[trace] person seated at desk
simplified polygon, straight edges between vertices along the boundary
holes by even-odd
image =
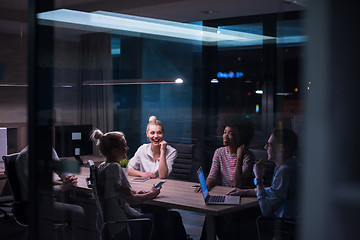
[[[221,185],[224,186],[239,187],[248,188],[253,186],[253,174],[252,170],[255,162],[255,156],[252,151],[247,148],[253,138],[254,132],[253,125],[250,119],[243,117],[234,117],[224,116],[221,121],[218,128],[219,135],[222,135],[222,141],[224,146],[217,149],[214,154],[211,167],[210,172],[206,180],[206,184],[209,190],[210,189],[215,186],[218,178],[221,177]],[[197,191],[201,191],[200,187]]]
[[[164,129],[162,123],[155,116],[151,116],[148,123],[146,133],[147,137],[151,142],[148,144],[144,144],[138,148],[134,156],[130,160],[128,166],[129,166],[128,173],[129,175],[136,176],[152,178],[167,178],[172,171],[172,166],[177,156],[177,150],[169,145],[167,143],[163,138],[164,134]]]
[[[62,222],[66,222],[70,227],[70,229],[66,229],[65,233],[68,239],[72,239],[76,238],[73,235],[74,225],[73,227],[75,221],[80,221],[84,220],[84,211],[82,207],[78,205],[65,203],[64,202],[54,201],[54,211],[49,214],[53,220]],[[26,203],[28,201],[29,193],[29,185],[28,163],[29,159],[28,154],[28,147],[25,147],[18,155],[15,163],[16,173],[18,180],[21,193],[21,197],[22,201]],[[55,193],[64,193],[70,190],[77,185],[77,177],[69,173],[59,172],[55,172],[62,180],[62,185],[54,185],[53,189]],[[52,148],[52,157],[53,161],[60,161],[55,149]]]
[[[214,154],[211,167],[210,172],[206,180],[206,184],[209,190],[214,187],[219,177],[221,177],[221,184],[225,186],[249,188],[254,187],[253,182],[254,175],[252,170],[255,162],[255,155],[248,147],[254,135],[254,130],[252,122],[249,118],[238,116],[224,115],[221,120],[218,127],[218,132],[222,137],[224,147],[221,147],[216,150]],[[216,233],[219,239],[238,239],[239,235],[232,232],[235,231],[234,222],[241,223],[242,226],[250,226],[246,228],[253,230],[251,234],[249,230],[245,233],[240,234],[249,240],[249,236],[243,234],[256,235],[256,228],[255,224],[246,224],[256,219],[259,213],[258,207],[254,207],[234,213],[221,216],[215,218],[216,226],[217,226]],[[206,232],[206,220],[204,221],[201,239],[207,239]],[[201,192],[200,187],[194,191]]]
[[[298,204],[299,192],[299,179],[300,165],[296,157],[294,156],[297,148],[298,138],[296,134],[290,129],[280,129],[276,128],[273,131],[264,148],[267,150],[268,160],[272,161],[276,164],[273,177],[271,187],[265,187],[262,180],[265,169],[265,164],[262,159],[255,164],[254,169],[256,188],[254,189],[244,189],[234,188],[228,193],[229,195],[252,196],[257,196],[261,211],[263,216],[282,218],[297,220],[299,216],[299,208]]]
[[[28,193],[29,195],[28,186],[28,147],[25,147],[19,154],[17,157],[15,166],[18,179],[21,191],[21,197],[23,201],[28,201]],[[77,177],[75,177],[75,175],[69,173],[56,171],[56,174],[60,177],[62,181],[62,185],[54,185],[54,187],[53,187],[55,191],[59,191],[59,190],[64,192],[69,190],[73,188],[73,187],[77,185]],[[60,161],[60,160],[55,150],[55,149],[52,148],[52,157],[53,161]]]
[[[150,199],[156,198],[160,193],[161,187],[157,188],[152,187],[149,191],[141,190],[136,192],[132,188],[126,176],[119,163],[123,159],[127,158],[127,152],[129,148],[123,133],[117,131],[104,134],[98,129],[93,131],[90,138],[97,144],[102,155],[107,159],[98,166],[98,183],[99,197],[102,202],[104,213],[104,221],[117,221],[129,218],[149,217],[154,220],[154,230],[152,239],[187,239],[186,231],[182,223],[181,217],[179,213],[174,211],[168,211],[144,214],[140,213],[129,205],[129,203],[138,204]],[[113,235],[118,236],[122,239],[127,235],[125,225],[114,225],[109,230]]]

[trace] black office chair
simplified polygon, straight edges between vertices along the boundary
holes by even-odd
[[[12,201],[13,200],[11,192],[9,185],[6,180],[6,178],[5,176],[4,183],[6,184],[4,184],[2,189],[0,189],[1,190],[0,195],[0,213],[3,214],[3,219],[9,219],[10,217],[9,213],[9,209],[11,209]]]
[[[7,210],[3,209],[4,208],[9,208],[8,202],[13,200],[12,199],[11,197],[10,200],[8,196],[0,196],[0,211],[3,215],[3,219],[9,219],[10,217]]]
[[[13,196],[12,211],[14,218],[19,225],[24,226],[28,226],[27,208],[28,204],[26,201],[22,201],[19,182],[16,173],[16,166],[15,166],[17,155],[18,157],[19,153],[14,153],[12,154],[3,156],[4,163],[5,167],[5,173]]]
[[[297,224],[296,220],[287,218],[270,217],[260,216],[256,219],[256,223],[259,240],[296,240],[297,238]]]
[[[151,225],[150,233],[148,235],[150,240],[152,235],[153,229],[153,221],[149,218],[145,218],[129,219],[121,221],[104,221],[103,209],[99,198],[97,185],[97,181],[98,173],[97,168],[92,160],[88,160],[87,162],[90,168],[90,174],[89,178],[86,179],[88,187],[93,189],[93,197],[94,197],[97,209],[97,220],[96,225],[100,234],[100,239],[103,240],[107,240],[114,239],[114,238],[109,232],[107,228],[108,226],[112,224],[125,223],[127,224],[127,230],[128,236],[131,240],[132,238],[132,233],[130,227],[130,223],[131,225],[136,224],[138,224],[142,222],[149,222]]]
[[[181,180],[190,181],[192,176],[193,160],[193,156],[194,144],[190,143],[169,142],[168,144],[177,150],[178,155],[174,162],[173,166],[172,167],[172,172],[170,176],[170,178],[176,179],[177,180]]]
[[[4,163],[5,167],[5,173],[13,196],[12,211],[15,220],[20,226],[27,227],[29,226],[28,215],[28,201],[23,201],[21,197],[20,186],[16,172],[16,160],[19,154],[20,153],[14,153],[12,154],[3,156]],[[53,223],[52,225],[53,229],[58,233],[56,236],[58,238],[63,238],[62,235],[64,230],[68,225],[65,221],[60,223]]]

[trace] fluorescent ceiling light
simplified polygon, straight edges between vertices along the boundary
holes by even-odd
[[[199,41],[206,45],[214,45],[220,42],[232,42],[245,43],[249,44],[249,42],[273,39],[274,38],[261,35],[236,31],[202,26],[186,23],[182,23],[170,21],[148,18],[108,12],[102,11],[98,11],[91,13],[84,12],[65,9],[61,9],[37,14],[40,24],[47,25],[55,23],[57,27],[81,29],[85,27],[91,27],[98,31],[109,31],[116,34],[118,30],[123,34],[126,32],[143,34],[152,36],[153,35],[193,41]]]
[[[69,84],[63,84],[59,85],[55,85],[52,87],[55,87],[60,88],[58,87],[63,88],[72,88],[73,86]]]
[[[157,79],[127,79],[107,80],[92,80],[84,81],[81,85],[88,86],[102,86],[125,85],[144,84],[171,84],[178,83],[176,84],[183,83],[178,80],[179,79],[174,80],[173,78],[161,78]]]
[[[28,87],[28,84],[22,83],[0,83],[0,87]],[[53,85],[54,88],[72,88],[73,86],[69,84],[59,84],[61,85],[56,84],[58,85]]]
[[[296,43],[301,43],[306,42],[308,41],[308,37],[306,36],[289,36],[285,37],[278,37],[276,41],[279,44]]]
[[[0,83],[0,87],[28,87],[28,85],[24,83]]]

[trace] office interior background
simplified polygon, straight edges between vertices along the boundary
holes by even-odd
[[[43,146],[50,148],[48,134],[44,137],[35,130],[50,123],[48,119],[55,119],[57,126],[90,124],[104,132],[118,130],[125,133],[130,148],[128,156],[132,156],[140,145],[146,142],[145,130],[149,116],[154,115],[163,122],[167,142],[193,143],[195,147],[194,161],[208,172],[214,150],[222,144],[216,130],[219,119],[227,113],[250,118],[255,126],[255,135],[251,147],[261,149],[266,142],[273,127],[280,126],[292,128],[300,137],[299,154],[304,166],[304,174],[302,184],[304,212],[301,227],[301,239],[355,239],[359,234],[356,222],[360,206],[359,158],[355,153],[359,119],[357,75],[359,42],[352,24],[360,19],[355,9],[340,1],[288,1],[278,0],[236,1],[230,0],[162,1],[98,1],[94,0],[46,1],[4,0],[0,8],[0,94],[0,127],[7,127],[8,153],[17,152],[30,143],[35,150]],[[128,28],[121,26],[130,19],[138,22]],[[183,29],[176,35],[167,35],[175,28]],[[151,29],[144,29],[149,22],[156,26]],[[35,174],[42,171],[34,167]],[[175,82],[180,77],[181,83]]]

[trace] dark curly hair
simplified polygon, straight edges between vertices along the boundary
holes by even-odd
[[[252,120],[248,117],[240,115],[223,115],[218,124],[218,128],[217,131],[219,136],[222,136],[224,130],[227,126],[232,128],[234,134],[237,147],[243,145],[248,146],[251,142],[254,135],[254,128]]]

